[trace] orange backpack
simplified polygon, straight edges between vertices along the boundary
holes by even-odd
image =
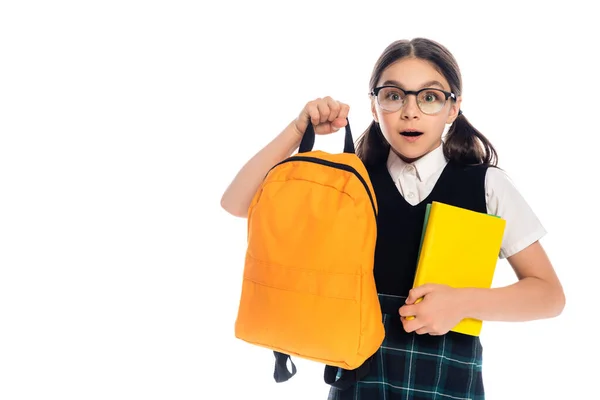
[[[330,368],[337,367],[347,370],[356,370],[377,351],[384,338],[384,328],[373,273],[374,255],[377,232],[377,202],[366,168],[356,154],[349,123],[346,127],[344,153],[334,154],[312,150],[315,138],[314,128],[309,124],[297,154],[285,159],[270,170],[255,195],[248,210],[248,241],[238,314],[235,324],[235,336],[241,340],[273,350],[276,358],[274,378],[278,382],[286,381],[297,372],[288,356],[296,356],[325,364]],[[333,385],[334,377],[326,373],[326,382]],[[288,371],[286,364],[289,359],[293,371]]]

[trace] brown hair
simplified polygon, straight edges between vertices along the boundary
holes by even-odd
[[[462,80],[459,67],[453,55],[442,45],[432,40],[421,38],[416,38],[412,40],[399,40],[392,43],[386,48],[377,61],[372,73],[369,85],[370,91],[375,88],[384,70],[393,63],[405,57],[412,57],[428,61],[445,77],[456,96],[460,96],[462,91]],[[484,135],[472,126],[463,114],[459,112],[459,115],[447,131],[443,154],[451,161],[464,165],[470,165],[485,164],[493,166],[497,165],[497,154],[494,148]],[[385,139],[377,123],[373,121],[362,135],[357,139],[356,152],[365,164],[372,164],[384,161],[387,157],[390,145]]]

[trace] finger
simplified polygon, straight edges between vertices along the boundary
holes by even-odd
[[[317,101],[315,101],[307,104],[306,109],[306,115],[307,113],[309,119],[313,126],[317,126],[320,122],[320,115],[319,110],[317,106]]]
[[[340,128],[336,128],[332,127],[331,123],[327,122],[325,123],[321,123],[317,125],[314,127],[316,135],[317,134],[328,134],[336,131]]]
[[[340,111],[338,115],[338,119],[342,119],[344,122],[344,126],[346,122],[347,117],[348,118],[350,107],[349,105],[344,103],[340,103]]]
[[[404,317],[415,316],[416,314],[416,307],[413,305],[405,305],[399,308],[399,312],[400,316]]]
[[[410,317],[408,318],[401,318],[401,321],[403,325],[405,331],[409,333],[415,331],[419,329],[424,328],[424,325],[419,320],[415,318]]]
[[[414,332],[420,335],[426,334],[430,332],[429,331],[427,327],[423,327],[418,329]]]
[[[340,111],[337,118],[332,122],[332,125],[338,128],[341,128],[346,126],[348,122],[347,119],[349,111],[349,106],[344,104],[343,103],[340,107]]]
[[[410,290],[405,302],[407,304],[413,304],[422,296],[419,296],[417,295],[418,291],[417,292],[416,288],[414,288]]]
[[[410,291],[409,294],[409,295],[406,299],[404,303],[409,305],[416,304],[416,302],[420,301],[421,298],[415,298],[415,297],[410,295]]]
[[[331,113],[331,111],[328,105],[327,101],[319,101],[317,105],[319,112],[320,116],[319,123],[323,123],[327,122]]]
[[[331,97],[327,96],[324,100],[325,100],[328,107],[330,111],[330,113],[328,117],[328,122],[332,122],[338,118],[339,113],[341,109],[340,103],[331,98]]]
[[[423,297],[434,290],[432,289],[436,286],[426,284],[414,288],[409,291],[409,294],[406,300],[406,304],[414,304],[418,299]]]

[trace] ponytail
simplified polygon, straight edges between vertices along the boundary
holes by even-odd
[[[447,159],[456,163],[464,165],[478,165],[483,164],[496,167],[498,158],[496,150],[483,134],[471,125],[465,116],[461,112],[448,130],[444,146],[444,154]]]
[[[373,120],[364,133],[357,139],[356,146],[356,153],[363,163],[371,166],[385,161],[389,153],[390,146],[383,136],[378,123]]]

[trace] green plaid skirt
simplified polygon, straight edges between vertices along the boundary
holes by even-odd
[[[405,297],[386,295],[379,295],[386,335],[383,343],[372,359],[369,374],[349,388],[342,390],[331,387],[328,400],[376,400],[380,399],[391,400],[429,400],[433,399],[478,400],[484,399],[484,392],[482,376],[482,348],[479,338],[452,332],[441,336],[421,335],[405,332],[397,310],[404,304]]]

